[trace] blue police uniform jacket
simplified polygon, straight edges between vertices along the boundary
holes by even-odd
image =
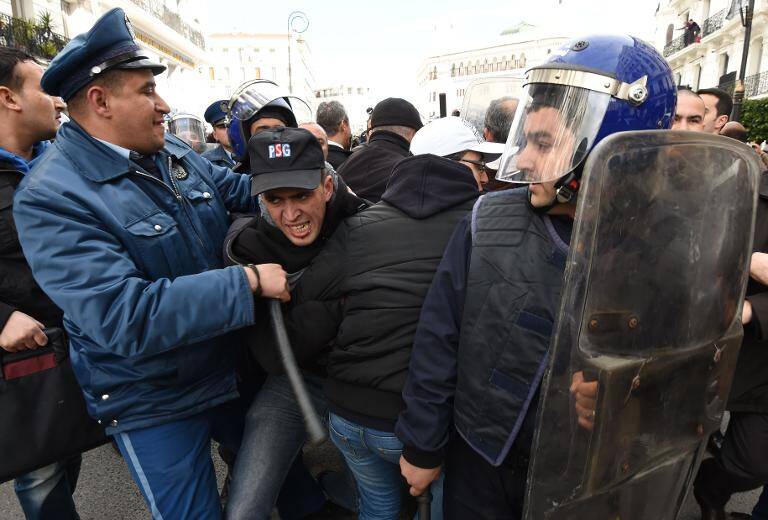
[[[396,426],[396,434],[404,444],[404,456],[410,462],[423,467],[434,467],[440,464],[452,426],[480,456],[492,465],[499,466],[512,452],[525,466],[532,441],[538,390],[546,367],[551,334],[558,309],[568,246],[558,233],[551,217],[533,211],[528,205],[526,188],[489,193],[476,202],[470,222],[464,221],[458,226],[447,248],[424,303],[414,342],[408,381],[402,394],[407,405]]]
[[[25,254],[41,287],[65,313],[64,322],[69,335],[72,365],[92,416],[103,423],[110,434],[167,422],[196,414],[237,396],[232,360],[235,341],[229,332],[254,323],[254,304],[245,273],[240,266],[222,268],[221,248],[228,225],[228,211],[255,211],[248,177],[212,165],[175,137],[167,135],[164,149],[155,155],[163,180],[149,174],[135,163],[93,138],[73,121],[61,127],[54,142],[20,184],[14,199],[14,217]]]
[[[221,166],[229,168],[233,168],[236,164],[233,158],[227,152],[222,145],[220,145],[210,150],[205,151],[201,155],[216,166]]]

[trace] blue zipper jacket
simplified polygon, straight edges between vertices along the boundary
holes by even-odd
[[[155,156],[162,173],[162,181],[87,134],[74,121],[61,126],[54,144],[38,159],[15,193],[14,215],[23,249],[39,285],[64,312],[64,324],[69,334],[72,365],[84,393],[90,414],[105,425],[109,434],[163,423],[193,415],[237,396],[231,356],[235,341],[229,332],[254,323],[253,298],[243,269],[238,266],[222,268],[221,249],[228,223],[228,211],[255,211],[248,177],[211,164],[178,139],[168,134],[164,149]]]
[[[224,148],[221,144],[212,149],[204,152],[200,155],[216,166],[224,166],[228,168],[233,168],[236,164],[234,160]]]

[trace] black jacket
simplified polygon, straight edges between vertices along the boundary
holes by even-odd
[[[458,222],[468,213],[479,194],[474,177],[468,167],[430,154],[403,159],[395,168],[381,202],[345,221],[302,277],[294,293],[295,305],[290,317],[294,330],[303,328],[319,347],[332,338],[332,346],[327,367],[326,393],[333,411],[350,419],[373,427],[393,429],[398,414],[404,406],[401,395],[407,374],[412,343],[422,303],[449,238]],[[341,303],[336,316],[326,315],[340,325],[334,338],[322,336],[335,329],[322,321],[319,302],[331,302],[338,299]],[[305,309],[313,305],[313,316]]]
[[[397,162],[410,155],[409,148],[409,142],[404,138],[394,133],[382,130],[374,133],[367,144],[352,154],[337,171],[347,184],[358,196],[375,203],[379,201],[386,188],[393,168]]]
[[[368,206],[367,202],[350,193],[342,180],[338,178],[335,183],[334,194],[326,209],[326,213],[320,235],[314,243],[303,247],[293,245],[279,229],[260,216],[251,216],[239,218],[231,226],[224,243],[224,260],[226,265],[243,264],[279,263],[287,272],[291,281],[299,278],[312,259],[320,252],[327,240],[343,220]],[[242,330],[244,341],[253,357],[263,369],[269,373],[279,373],[283,371],[279,353],[268,318],[269,312],[263,299],[255,299],[256,317],[265,317],[255,325]],[[315,373],[324,374],[323,362],[318,363],[316,350],[305,350],[302,335],[291,334],[293,347],[297,361],[301,367]]]
[[[0,331],[4,327],[13,312],[18,310],[41,322],[48,327],[62,327],[63,313],[42,290],[34,279],[30,268],[23,254],[12,214],[14,192],[24,174],[14,165],[9,162],[0,162]]]
[[[747,287],[746,298],[752,305],[753,318],[751,323],[745,326],[743,340],[729,400],[728,409],[737,412],[768,413],[768,288],[751,278]],[[768,172],[764,172],[762,176],[756,218],[753,251],[768,253]]]
[[[341,166],[352,154],[352,152],[335,145],[329,144],[328,147],[328,154],[327,161],[332,165],[334,169],[338,170]]]

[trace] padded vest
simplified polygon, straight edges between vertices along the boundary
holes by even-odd
[[[472,248],[458,354],[458,377],[455,398],[455,426],[468,443],[491,464],[498,466],[503,462],[519,433],[527,414],[535,411],[537,402],[533,402],[546,367],[550,340],[558,310],[568,247],[558,236],[549,217],[534,212],[528,205],[526,188],[490,193],[477,201],[472,214]]]

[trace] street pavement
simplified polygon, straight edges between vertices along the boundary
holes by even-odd
[[[145,520],[151,519],[140,493],[130,476],[129,470],[119,454],[108,444],[84,454],[82,469],[75,496],[76,503],[82,520]],[[11,482],[0,485],[0,520],[23,520],[23,516],[16,500]],[[337,456],[330,445],[326,444],[319,449],[310,450],[305,456],[305,460],[313,474],[322,467],[334,467],[338,465]],[[728,507],[729,511],[749,512],[758,498],[758,491],[734,496]],[[689,497],[684,511],[679,520],[698,520],[700,516],[695,502]],[[221,487],[227,469],[213,449],[216,472]]]

